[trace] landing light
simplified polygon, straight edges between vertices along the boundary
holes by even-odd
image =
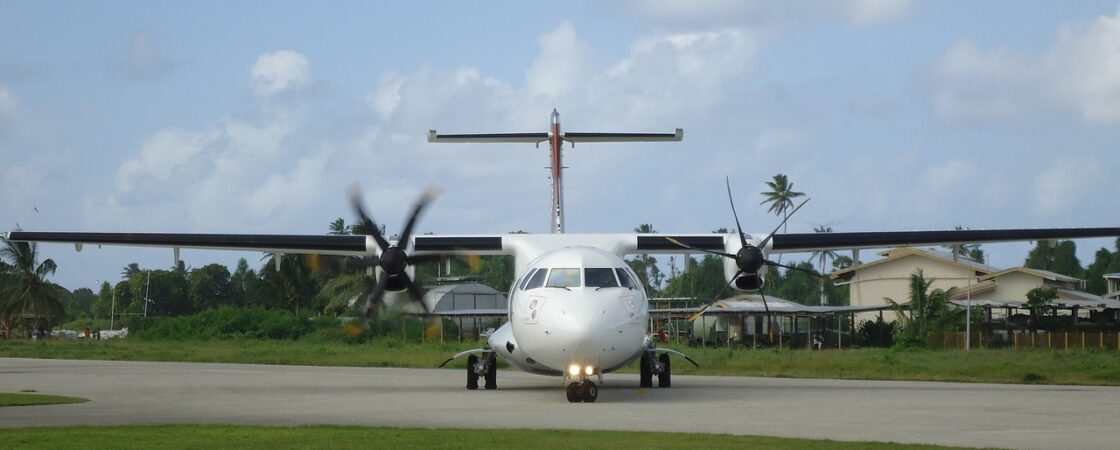
[[[580,367],[574,364],[569,367],[569,371],[570,375],[575,376],[579,375],[580,371]]]
[[[585,374],[589,376],[593,374],[594,372],[594,368],[591,366],[586,366],[584,372],[585,370]]]

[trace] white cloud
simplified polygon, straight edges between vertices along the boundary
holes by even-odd
[[[551,100],[574,93],[587,79],[587,54],[589,50],[588,44],[579,39],[573,26],[567,22],[563,22],[554,30],[539,37],[540,51],[535,61],[526,74],[526,89],[530,96],[542,96]]]
[[[312,80],[311,76],[310,61],[303,55],[297,52],[288,50],[283,50],[272,53],[260,55],[251,70],[250,80],[252,89],[256,95],[264,97],[270,96],[289,89],[295,89],[309,84]]]
[[[389,118],[400,102],[400,91],[406,79],[393,72],[389,72],[381,76],[377,87],[366,96],[367,103],[371,107],[378,113],[382,120]]]
[[[1120,123],[1120,18],[1116,16],[1103,16],[1089,22],[1063,25],[1056,41],[1037,54],[1001,49],[983,50],[971,41],[960,41],[948,49],[933,66],[929,81],[931,106],[939,118],[950,121],[1000,121],[1038,117],[1053,110],[1062,111],[1087,123],[1110,125]]]
[[[16,99],[5,86],[0,86],[0,118],[5,117],[10,117],[14,115],[17,107]]]
[[[124,66],[125,74],[131,78],[138,79],[153,78],[164,74],[174,67],[174,63],[164,56],[160,50],[151,43],[147,34],[141,33],[135,33],[129,43],[127,55]]]
[[[980,171],[972,164],[956,159],[950,159],[939,165],[926,169],[922,177],[922,184],[925,191],[934,194],[957,191],[974,191],[979,184]]]
[[[119,169],[116,178],[116,188],[123,192],[132,191],[136,181],[142,178],[148,178],[160,182],[166,182],[171,178],[173,170],[181,166],[215,142],[219,135],[214,132],[189,132],[179,129],[167,129],[159,132],[145,142],[140,151],[138,157],[124,162]]]
[[[1101,167],[1089,160],[1067,157],[1056,157],[1034,177],[1034,212],[1039,216],[1053,217],[1074,211],[1083,206],[1088,195],[1102,189],[1108,178]]]

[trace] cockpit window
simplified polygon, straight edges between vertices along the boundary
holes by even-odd
[[[528,284],[532,277],[538,269],[533,269],[528,272],[521,281],[519,285],[520,290],[525,290]]]
[[[530,277],[524,288],[526,290],[528,290],[540,287],[544,284],[545,278],[548,271],[545,269],[537,269],[535,273]]]
[[[632,280],[624,268],[615,268],[614,270],[617,275],[622,287],[627,288],[633,288],[634,284]]]
[[[599,288],[604,287],[619,287],[618,283],[615,277],[613,269],[609,268],[584,268],[585,287]]]
[[[552,268],[546,286],[547,287],[580,287],[580,270],[577,268]]]

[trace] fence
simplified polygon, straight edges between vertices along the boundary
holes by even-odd
[[[1037,331],[1033,333],[1029,331],[998,331],[991,333],[971,332],[971,346],[976,347],[999,348],[1038,348],[1060,350],[1087,350],[1091,349],[1120,350],[1120,333],[1097,331],[1082,331],[1060,332]],[[965,349],[965,332],[942,332],[932,334],[929,343],[931,348],[940,349]]]

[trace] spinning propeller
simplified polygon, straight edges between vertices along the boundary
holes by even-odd
[[[376,308],[380,305],[387,290],[396,292],[406,290],[420,303],[426,314],[431,312],[423,301],[424,291],[411,278],[407,272],[407,267],[426,261],[437,259],[438,255],[408,255],[408,249],[411,235],[418,218],[431,201],[440,194],[436,188],[428,188],[417,201],[398,240],[394,242],[386,240],[378,226],[364,208],[357,184],[350,186],[349,193],[350,201],[366,233],[372,237],[381,251],[379,255],[352,260],[349,265],[353,268],[380,268],[383,273],[378,278],[375,284],[372,282],[365,293],[366,302],[359,308],[361,322],[360,329],[353,329],[353,334],[358,334],[369,328],[369,322]]]
[[[733,284],[738,288],[744,290],[757,290],[762,298],[772,341],[772,319],[763,288],[763,281],[759,273],[763,266],[779,267],[808,273],[816,277],[820,275],[802,268],[783,264],[767,259],[762,251],[770,242],[779,229],[803,206],[811,199],[807,198],[798,205],[756,246],[746,239],[736,212],[729,180],[726,179],[729,201],[736,223],[738,235],[740,239],[741,247],[735,254],[704,249],[691,246],[670,237],[665,238],[679,247],[729,258],[734,260],[737,268],[735,275],[731,277],[731,281],[724,287],[712,302],[705,305],[688,320],[693,321],[705,313],[712,305],[716,301],[723,297],[729,287]]]

